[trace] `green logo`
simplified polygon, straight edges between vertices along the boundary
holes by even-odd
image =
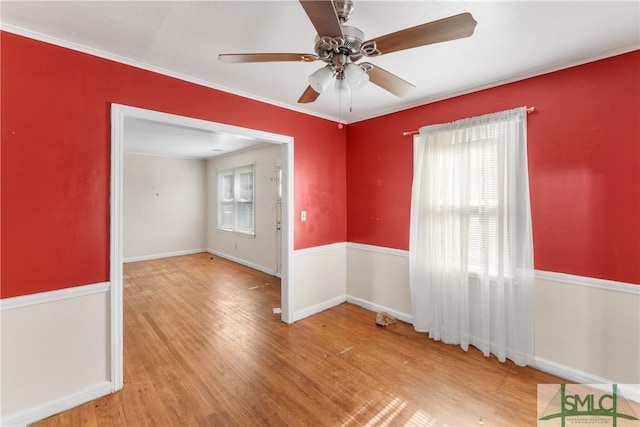
[[[610,418],[609,423],[614,427],[616,427],[618,419],[623,419],[637,421],[638,418],[629,404],[619,391],[617,384],[612,384],[612,393],[573,393],[567,392],[566,385],[561,384],[559,389],[543,413],[539,420],[544,421],[559,418],[563,427],[567,418],[576,417],[582,418],[575,423],[588,424],[592,424],[596,420],[592,417],[605,417]]]

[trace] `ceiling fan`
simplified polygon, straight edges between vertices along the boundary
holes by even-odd
[[[369,62],[356,63],[363,57],[372,57],[412,48],[471,36],[477,23],[470,13],[464,13],[412,27],[365,41],[364,33],[356,27],[345,25],[354,9],[352,0],[299,0],[310,20],[317,32],[315,40],[315,54],[301,53],[261,53],[219,54],[218,59],[226,63],[279,62],[311,62],[319,60],[327,64],[309,76],[309,85],[298,100],[298,104],[314,102],[323,91],[327,89],[332,79],[336,78],[336,89],[348,91],[362,87],[369,81],[397,96],[402,96],[408,93],[414,86],[397,76]]]

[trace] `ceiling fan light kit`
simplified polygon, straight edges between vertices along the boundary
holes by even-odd
[[[369,81],[397,96],[405,96],[414,86],[397,76],[368,62],[356,63],[365,56],[370,58],[397,51],[471,36],[477,23],[469,13],[463,13],[402,30],[366,41],[363,32],[356,27],[345,25],[353,13],[354,7],[352,0],[299,0],[306,13],[317,32],[314,48],[315,54],[285,53],[271,53],[219,54],[219,60],[228,63],[274,62],[311,62],[319,60],[328,64],[309,75],[309,85],[298,100],[299,103],[314,102],[320,94],[327,89],[332,79],[336,79],[335,87],[340,96],[351,95],[351,91],[364,87]]]
[[[329,85],[334,74],[334,72],[331,67],[331,65],[328,65],[319,69],[310,75],[308,79],[311,87],[319,94],[323,92]]]
[[[359,89],[365,86],[368,81],[369,81],[369,77],[365,70],[359,66],[353,63],[348,63],[344,68],[344,77],[349,85],[350,88],[355,89]]]

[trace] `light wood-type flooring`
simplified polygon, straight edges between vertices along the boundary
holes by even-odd
[[[348,302],[290,325],[283,324],[272,308],[280,306],[280,282],[277,278],[202,252],[194,255],[124,264],[124,389],[40,422],[37,426],[350,426],[491,426],[536,426],[537,383],[563,383],[559,378],[528,368],[518,367],[509,361],[500,364],[495,357],[485,358],[475,347],[465,352],[458,346],[442,344],[414,331],[411,325],[399,322],[385,328],[375,325],[375,314]]]

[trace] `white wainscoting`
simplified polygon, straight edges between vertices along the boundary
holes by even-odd
[[[346,243],[338,243],[294,251],[293,321],[299,320],[340,304],[346,301],[347,280],[346,255]]]
[[[90,285],[1,300],[2,373],[1,425],[25,425],[114,391],[110,376],[109,320],[110,282]],[[536,272],[536,368],[547,371],[567,380],[590,384],[599,383],[632,384],[625,388],[625,398],[640,398],[640,375],[640,286],[636,285],[548,272]],[[348,301],[375,312],[386,311],[400,320],[412,323],[408,273],[408,252],[361,244],[338,243],[294,251],[293,322]]]
[[[347,300],[352,303],[358,305],[375,312],[385,311],[398,319],[412,324],[411,303],[409,285],[409,264],[408,251],[393,249],[361,244],[349,243],[347,254]]]
[[[567,379],[588,384],[602,382],[624,384],[640,384],[640,292],[640,285],[627,284],[546,272],[536,272],[535,305],[535,341],[536,367]]]
[[[42,419],[112,392],[114,387],[110,381],[109,315],[110,283],[99,283],[1,300],[1,358],[2,362],[0,412],[2,416],[0,423],[4,426],[24,425]]]
[[[571,381],[590,384],[599,383],[640,384],[640,285],[617,282],[552,272],[536,271],[535,300],[536,359],[534,367]],[[347,243],[347,301],[351,302],[373,311],[386,311],[395,317],[408,323],[412,323],[409,278],[409,252],[368,245]]]

